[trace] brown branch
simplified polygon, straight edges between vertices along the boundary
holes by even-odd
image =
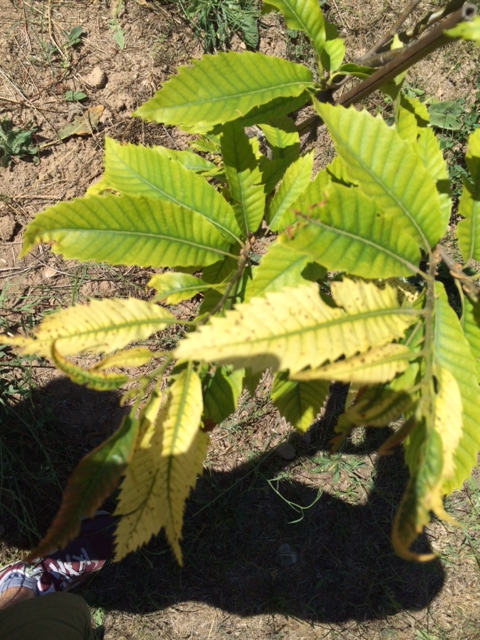
[[[440,244],[438,248],[441,259],[448,268],[451,275],[456,281],[460,283],[462,288],[465,293],[473,298],[478,302],[480,295],[480,290],[476,285],[473,279],[463,272],[462,266],[456,262],[446,251]]]
[[[381,37],[379,41],[358,60],[357,59],[357,64],[363,64],[366,66],[376,66],[368,63],[368,59],[374,54],[378,53],[387,43],[391,41],[399,29],[408,17],[419,4],[420,4],[421,0],[412,0],[405,10],[400,16],[393,26]]]
[[[421,0],[413,0],[391,29],[383,36],[377,44],[355,61],[356,63],[374,68],[382,66],[389,60],[385,58],[385,54],[398,54],[398,50],[381,52],[381,49],[392,41],[399,28],[410,14],[414,10]],[[423,18],[412,28],[397,35],[404,44],[410,43],[415,38],[421,35],[426,29],[447,16],[463,7],[465,0],[452,0],[445,5],[432,11]]]
[[[466,4],[442,21],[426,35],[414,43],[402,49],[398,49],[398,54],[392,59],[366,79],[341,96],[335,103],[347,107],[360,101],[384,85],[402,72],[407,70],[420,60],[439,48],[453,41],[443,33],[462,22],[471,20],[478,14],[475,6],[471,4]],[[316,115],[299,124],[298,130],[301,135],[321,125],[321,119]],[[324,101],[329,101],[333,92],[337,91],[339,87],[335,87],[331,90],[317,96]]]

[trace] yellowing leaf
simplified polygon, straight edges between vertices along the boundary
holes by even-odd
[[[455,474],[453,478],[444,480],[443,490],[447,494],[456,489],[460,488],[465,480],[470,477],[473,468],[477,463],[477,454],[480,449],[480,432],[478,428],[480,420],[480,390],[477,374],[477,365],[469,344],[455,312],[449,304],[445,290],[441,284],[437,283],[436,291],[437,303],[435,318],[435,362],[453,375],[458,385],[462,401],[462,418],[463,426],[460,440],[453,454],[455,466]]]
[[[226,313],[224,318],[213,318],[208,325],[189,335],[178,346],[176,354],[178,358],[232,364],[237,368],[251,367],[254,372],[268,368],[288,370],[293,374],[309,366],[314,368],[328,360],[333,361],[341,356],[350,357],[356,353],[365,351],[374,345],[379,346],[402,337],[406,329],[415,319],[415,311],[399,308],[395,289],[388,285],[382,290],[370,283],[346,280],[340,283],[332,283],[332,293],[336,302],[346,309],[335,308],[322,301],[316,285],[286,289],[278,293],[267,293],[265,298],[256,298]]]
[[[99,122],[104,110],[104,105],[97,105],[88,109],[83,113],[75,118],[73,122],[67,125],[57,133],[58,137],[63,140],[73,135],[83,136],[92,135]]]
[[[85,386],[90,389],[101,391],[114,390],[126,383],[128,380],[128,376],[124,374],[106,373],[96,370],[87,370],[75,365],[62,357],[56,349],[54,342],[51,351],[51,357],[53,364],[70,378],[74,383]]]
[[[2,338],[3,343],[18,347],[26,354],[34,354],[50,358],[52,344],[55,343],[56,349],[64,356],[85,352],[108,353],[121,349],[131,342],[148,338],[151,334],[161,330],[167,325],[175,321],[174,317],[166,310],[155,304],[131,298],[131,299],[115,299],[91,300],[88,304],[70,307],[47,316],[36,330],[34,338],[28,338],[19,336],[12,338]]]
[[[155,275],[148,281],[148,286],[153,288],[157,291],[157,295],[156,299],[163,300],[166,304],[173,305],[177,304],[182,301],[190,299],[198,293],[212,287],[213,286],[196,277],[189,274],[174,272],[168,272]],[[218,288],[223,288],[219,284]]]
[[[314,381],[300,382],[289,380],[287,372],[280,372],[276,374],[271,393],[271,399],[283,417],[299,431],[303,433],[312,425],[328,394],[330,383],[327,381]]]
[[[179,545],[185,501],[202,468],[209,437],[199,429],[202,411],[201,382],[190,363],[176,378],[170,389],[167,402],[163,405],[155,422],[149,425],[138,445],[123,482],[116,514],[122,515],[116,534],[116,557],[121,558],[145,543],[164,526],[167,538],[179,563],[183,564]]]
[[[453,455],[457,448],[461,437],[463,424],[462,419],[462,400],[458,385],[453,375],[445,367],[437,367],[434,372],[437,382],[438,389],[435,400],[435,417],[434,428],[441,437],[443,446],[443,468],[442,475],[445,480],[450,480],[454,475],[455,468]]]
[[[139,367],[148,363],[153,358],[153,353],[147,348],[138,347],[125,350],[106,357],[95,364],[92,370],[101,371],[108,368],[117,367],[125,368],[130,367]]]
[[[389,344],[382,347],[374,348],[359,355],[354,356],[348,359],[325,365],[321,368],[299,372],[292,376],[295,380],[305,381],[310,380],[332,380],[344,382],[351,382],[365,384],[371,384],[385,382],[392,379],[398,373],[404,371],[409,367],[410,350],[402,344]]]
[[[442,440],[439,434],[433,429],[426,427],[425,422],[421,421],[415,426],[410,437],[417,440],[414,470],[406,488],[394,521],[392,536],[393,547],[398,555],[407,560],[428,561],[434,558],[436,554],[418,554],[410,550],[411,545],[430,520],[431,511],[439,517],[450,522],[455,523],[445,511],[443,507],[442,476],[443,469]]]

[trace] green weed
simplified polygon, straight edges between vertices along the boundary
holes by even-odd
[[[34,127],[28,127],[24,129],[20,128],[14,128],[12,121],[8,119],[4,119],[0,124],[0,166],[7,168],[13,157],[22,158],[31,156],[35,164],[39,162],[37,154],[38,152],[38,147],[34,145],[33,136],[36,130]]]
[[[184,16],[195,32],[197,36],[202,38],[205,51],[210,52],[229,49],[233,35],[237,33],[249,49],[256,49],[259,40],[258,27],[259,10],[257,0],[178,0]]]

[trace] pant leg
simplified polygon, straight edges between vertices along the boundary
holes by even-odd
[[[0,611],[0,638],[7,640],[95,640],[95,635],[91,623],[90,611],[85,601],[79,596],[64,592],[57,592],[25,601]]]

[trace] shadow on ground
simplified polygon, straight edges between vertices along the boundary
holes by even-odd
[[[247,616],[265,613],[277,613],[318,622],[339,622],[349,619],[363,620],[383,617],[407,609],[423,609],[441,590],[445,574],[439,561],[422,564],[407,563],[395,556],[391,549],[390,534],[392,520],[406,481],[406,474],[400,453],[379,460],[376,466],[373,488],[364,504],[353,506],[330,494],[296,481],[294,474],[285,473],[287,463],[274,454],[259,456],[229,472],[206,472],[188,502],[183,543],[184,567],[179,570],[161,534],[144,548],[119,563],[107,566],[82,592],[92,606],[141,613],[156,611],[182,601],[201,601],[239,615]],[[7,544],[18,543],[18,518],[12,517],[11,490],[27,497],[26,509],[35,525],[43,532],[59,502],[60,492],[51,469],[42,480],[41,492],[25,483],[19,471],[30,465],[47,464],[37,452],[45,448],[51,453],[50,465],[59,465],[61,484],[66,481],[65,460],[70,463],[70,471],[82,455],[105,438],[121,417],[114,395],[86,391],[63,380],[56,380],[15,410],[17,428],[40,411],[45,417],[38,443],[12,442],[12,415],[2,421],[2,461],[5,457],[5,444],[14,449],[20,460],[3,475],[2,494],[2,541]],[[302,456],[306,460],[327,449],[331,433],[331,420],[314,425],[310,445],[303,444]],[[359,449],[351,447],[343,453],[351,455],[373,451],[386,434],[375,430]],[[298,505],[310,506],[301,520],[286,500]],[[415,550],[427,552],[431,549],[426,537],[421,536]],[[286,476],[275,485],[283,499],[273,491],[267,480]]]

